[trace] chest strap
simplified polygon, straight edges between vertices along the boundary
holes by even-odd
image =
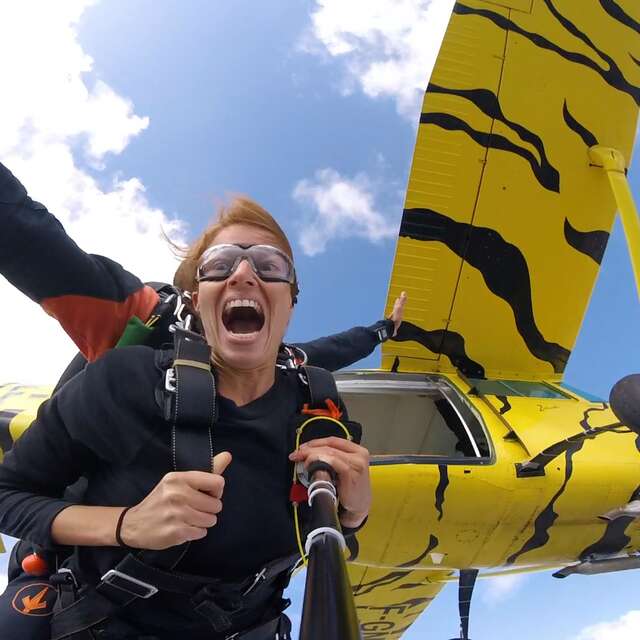
[[[212,472],[213,451],[213,428],[217,417],[216,400],[216,383],[211,367],[209,346],[201,336],[172,324],[174,339],[174,359],[172,367],[167,370],[165,376],[165,418],[171,422],[172,464],[175,471],[198,470]]]
[[[337,406],[340,404],[340,400],[335,380],[332,374],[325,369],[308,365],[299,367],[299,376],[303,384],[307,386],[309,404],[307,405],[312,409],[325,409],[329,400]]]
[[[213,428],[216,417],[216,390],[215,379],[211,370],[209,346],[202,337],[177,325],[173,325],[175,357],[171,368],[167,369],[164,384],[165,418],[171,422],[171,447],[173,468],[177,471],[197,470],[211,472],[213,456]],[[206,579],[191,580],[172,572],[187,552],[189,542],[159,551],[145,550],[129,554],[113,569],[107,572],[96,586],[88,590],[68,606],[68,598],[60,598],[52,623],[52,639],[65,638],[83,631],[109,618],[118,609],[126,606],[140,598],[148,598],[161,589],[175,592],[180,585],[196,591],[195,586],[202,587]]]
[[[278,582],[278,594],[284,588],[298,555],[278,559],[266,565],[256,574],[237,584],[224,583],[218,580],[178,572],[174,570],[189,548],[186,543],[160,551],[144,550],[126,555],[114,569],[107,572],[96,586],[88,589],[68,606],[61,603],[51,622],[51,640],[78,638],[89,629],[109,619],[114,613],[140,599],[148,599],[160,591],[189,597],[195,611],[204,617],[219,634],[242,625],[243,612],[265,603],[265,594],[274,594],[267,588]],[[172,462],[175,470],[212,470],[213,448],[213,428],[216,418],[216,386],[210,363],[210,349],[202,337],[180,327],[173,326],[175,359],[165,376],[165,417],[172,423]],[[308,388],[309,407],[321,410],[330,402],[337,406],[339,398],[334,378],[328,371],[307,365],[299,369],[299,378]]]

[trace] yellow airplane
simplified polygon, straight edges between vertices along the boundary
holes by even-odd
[[[640,5],[634,0],[463,0],[456,3],[424,100],[388,296],[387,311],[403,289],[410,297],[398,341],[384,344],[381,371],[347,371],[336,376],[351,416],[365,425],[364,444],[371,450],[374,505],[367,525],[351,544],[349,569],[364,640],[399,638],[448,581],[459,579],[461,638],[467,638],[470,596],[477,576],[554,569],[556,577],[640,568],[640,436],[617,418],[606,403],[586,396],[562,384],[563,373],[580,328],[617,210],[622,215],[637,283],[640,279],[640,229],[626,178],[636,131],[640,93]],[[0,446],[6,450],[31,422],[37,407],[51,389],[5,385],[0,387]]]

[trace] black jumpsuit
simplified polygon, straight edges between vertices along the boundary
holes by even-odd
[[[125,506],[138,504],[171,468],[170,424],[163,418],[156,391],[163,384],[163,372],[171,363],[172,353],[136,346],[110,351],[70,382],[41,407],[37,419],[0,464],[0,531],[42,545],[52,545],[50,526],[56,515],[70,504],[62,498],[65,487],[82,475],[89,477],[84,505]],[[218,522],[204,539],[194,542],[177,570],[234,581],[252,574],[269,561],[297,552],[288,494],[292,470],[287,456],[293,449],[293,434],[287,429],[305,398],[295,372],[277,370],[275,384],[261,397],[242,407],[223,397],[219,397],[219,413],[214,432],[214,451],[230,450],[234,459],[225,472],[224,506]],[[215,638],[206,622],[191,610],[187,601],[160,593],[147,600],[138,600],[120,614],[122,620],[141,633],[164,638]],[[82,584],[94,584],[127,553],[119,547],[77,547],[66,563]],[[265,613],[256,610],[256,621]]]

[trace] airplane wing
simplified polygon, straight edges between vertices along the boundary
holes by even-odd
[[[2,460],[5,452],[12,448],[14,443],[34,419],[39,404],[51,395],[51,387],[31,387],[15,384],[0,384],[0,463]],[[0,537],[0,553],[5,552],[5,547]]]
[[[418,130],[387,303],[388,313],[399,291],[406,290],[410,297],[398,341],[384,344],[382,368],[405,371],[460,371],[468,376],[561,380],[593,288],[617,209],[604,170],[590,165],[588,150],[597,145],[618,149],[629,167],[640,101],[640,6],[636,0],[461,0],[456,3],[425,97]]]
[[[0,463],[5,452],[12,448],[13,444],[22,434],[35,418],[39,405],[52,394],[52,386],[30,386],[15,384],[0,384]]]
[[[364,565],[348,564],[361,631],[364,638],[394,640],[400,638],[416,619],[426,608],[445,585],[446,580],[453,572],[446,570],[436,570],[386,569]]]

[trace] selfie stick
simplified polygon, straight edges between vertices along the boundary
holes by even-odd
[[[346,562],[343,551],[346,545],[337,517],[337,494],[335,484],[336,476],[332,467],[325,462],[315,461],[308,467],[310,482],[308,489],[308,498],[311,509],[311,530],[307,537],[305,547],[308,558],[305,592],[299,638],[303,640],[324,640],[328,638],[344,640],[357,640],[361,638],[352,591],[347,571]]]

